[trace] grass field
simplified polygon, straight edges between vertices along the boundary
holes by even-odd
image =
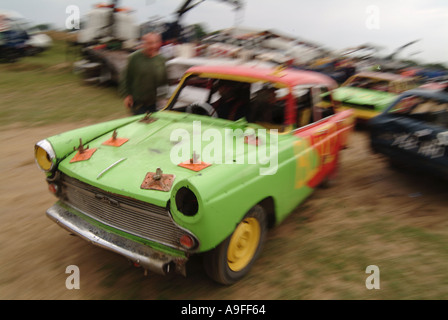
[[[97,87],[84,85],[79,76],[73,73],[72,63],[76,57],[72,50],[68,50],[65,41],[54,41],[54,47],[50,50],[35,56],[22,58],[16,63],[0,64],[0,94],[1,98],[0,119],[0,125],[15,123],[22,123],[33,126],[61,122],[70,122],[84,120],[100,121],[125,115],[125,110],[118,94],[116,88]]]
[[[16,229],[22,231],[29,211],[36,219],[29,222],[55,231],[57,227],[46,220],[39,222],[50,202],[40,201],[39,195],[47,192],[35,183],[27,186],[28,193],[31,187],[36,198],[23,198],[24,189],[11,190],[10,185],[18,185],[17,177],[21,177],[28,169],[27,176],[43,180],[33,163],[31,137],[12,139],[25,128],[33,133],[62,124],[79,125],[127,116],[116,88],[94,87],[84,85],[78,75],[73,74],[71,66],[73,56],[68,55],[64,41],[57,41],[52,49],[37,56],[24,58],[13,64],[0,64],[0,130],[6,131],[13,142],[2,141],[9,160],[1,165],[3,174],[11,178],[3,183],[4,191],[12,195],[3,204],[11,218],[4,214],[2,224],[10,226],[7,232],[16,234],[18,239],[2,239],[0,298],[77,299],[334,299],[448,299],[448,197],[447,184],[432,178],[391,170],[380,157],[372,154],[368,148],[367,135],[363,132],[356,132],[351,147],[342,153],[340,174],[334,184],[325,189],[317,189],[309,199],[298,207],[280,226],[270,231],[263,253],[248,276],[240,282],[230,287],[213,285],[194,263],[189,277],[152,277],[144,279],[140,270],[127,267],[120,258],[97,249],[79,240],[74,247],[66,245],[73,240],[62,231],[44,235],[25,223],[27,234],[13,233]],[[75,256],[82,267],[83,290],[69,292],[56,281],[65,281],[64,274],[57,275],[55,265],[59,270],[72,262]],[[3,243],[20,243],[20,239],[33,239],[32,252],[28,253],[23,266],[19,268],[13,262],[20,259],[20,250]],[[365,269],[370,265],[377,265],[380,271],[380,289],[367,290],[365,282],[368,276]],[[27,272],[34,286],[24,285]],[[30,266],[39,266],[39,274],[32,274]],[[30,250],[29,243],[23,243],[24,250]],[[26,145],[16,145],[26,138]],[[24,159],[15,159],[25,153]],[[27,216],[17,220],[17,216]]]

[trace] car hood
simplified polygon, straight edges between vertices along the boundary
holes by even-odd
[[[380,91],[361,88],[351,87],[341,87],[334,90],[333,93],[333,99],[340,102],[353,104],[366,105],[372,105],[376,107],[384,107],[390,104],[397,96],[397,95],[393,93]]]
[[[148,173],[155,173],[159,167],[165,174],[174,176],[173,187],[179,182],[190,178],[200,176],[202,182],[209,177],[210,183],[216,185],[215,177],[232,176],[232,171],[241,170],[241,166],[213,163],[200,171],[195,171],[179,166],[184,160],[189,161],[194,150],[197,155],[203,154],[205,148],[209,148],[211,143],[192,139],[202,138],[197,131],[198,126],[203,133],[210,129],[224,136],[227,129],[242,129],[243,133],[247,124],[245,121],[239,122],[231,122],[226,120],[176,112],[168,111],[155,113],[146,121],[138,120],[125,125],[116,130],[116,139],[129,139],[119,147],[104,145],[112,136],[111,131],[88,142],[88,146],[90,150],[96,149],[91,157],[87,160],[72,162],[77,152],[75,150],[59,163],[59,170],[70,176],[106,191],[153,203],[160,206],[165,206],[170,198],[172,187],[169,191],[148,190],[141,187]],[[255,146],[250,146],[241,152],[247,160],[249,152],[256,152]],[[230,150],[222,143],[223,154],[230,151],[234,152],[234,157],[238,157],[239,153],[234,149]],[[189,150],[180,161],[182,151]],[[182,134],[191,139],[182,138]],[[73,141],[78,141],[75,136]]]

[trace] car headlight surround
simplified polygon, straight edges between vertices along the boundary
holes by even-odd
[[[55,160],[56,156],[54,151],[49,141],[47,140],[42,140],[38,142],[37,142],[34,149],[34,153],[36,162],[41,169],[46,172],[48,172],[52,171],[55,167]]]
[[[190,189],[186,187],[181,187],[177,192],[175,196],[175,201],[177,210],[183,214],[183,215],[191,217],[191,216],[195,216],[198,212],[199,208],[198,200],[194,192]]]

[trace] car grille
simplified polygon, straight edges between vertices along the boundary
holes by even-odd
[[[104,191],[66,175],[62,175],[63,194],[62,201],[68,205],[90,217],[106,225],[148,240],[157,242],[178,249],[183,250],[178,241],[182,235],[188,233],[174,223],[167,209],[152,204]]]

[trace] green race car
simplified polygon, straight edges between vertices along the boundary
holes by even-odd
[[[353,125],[352,111],[345,111],[334,114],[313,106],[314,97],[336,86],[333,80],[317,73],[291,70],[262,69],[241,66],[229,67],[209,66],[191,68],[186,73],[164,109],[158,112],[110,121],[60,134],[38,142],[35,147],[36,162],[45,172],[50,191],[58,197],[58,201],[46,211],[48,216],[62,227],[94,244],[120,254],[147,270],[161,274],[175,272],[186,275],[186,264],[192,254],[203,254],[205,270],[210,277],[220,283],[230,284],[242,278],[248,271],[261,251],[267,230],[284,220],[315,188],[333,175],[338,167],[339,151],[346,146],[348,137]]]

